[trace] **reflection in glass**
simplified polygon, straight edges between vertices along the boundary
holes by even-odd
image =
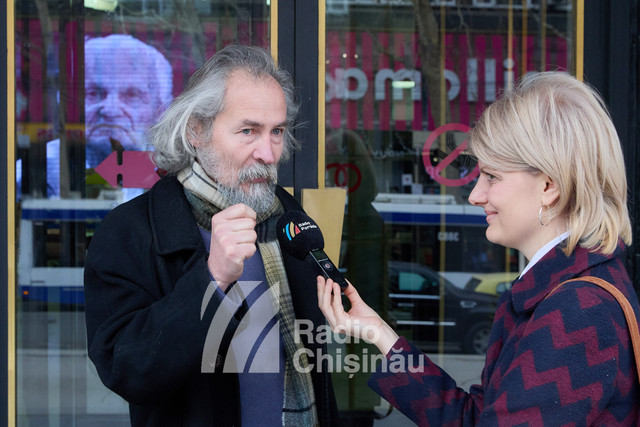
[[[17,2],[15,14],[16,64],[16,96],[18,229],[17,320],[17,401],[18,425],[129,425],[128,410],[124,401],[103,386],[87,357],[84,317],[83,270],[86,248],[101,219],[116,205],[145,191],[131,183],[124,153],[149,150],[145,141],[145,131],[173,95],[182,91],[190,74],[211,55],[222,47],[235,42],[269,46],[269,6],[263,1],[164,2],[119,0],[112,11],[81,7],[83,2],[29,1]],[[115,162],[110,167],[116,178],[115,189],[95,168],[113,153]]]
[[[498,294],[508,289],[523,261],[518,253],[487,242],[485,235],[486,222],[483,209],[469,205],[467,198],[478,174],[475,161],[466,154],[466,132],[483,110],[519,76],[532,72],[557,69],[572,71],[572,3],[531,0],[524,2],[460,0],[340,1],[328,0],[325,37],[326,185],[344,187],[348,190],[340,265],[348,279],[356,284],[364,300],[391,322],[401,334],[415,341],[427,352],[452,353],[481,353],[485,350],[491,318],[486,308],[494,306]],[[365,386],[366,378],[340,376],[335,381],[341,407],[371,412],[379,402]],[[365,346],[350,346],[349,351],[375,352]],[[483,316],[474,317],[471,306],[484,308]]]

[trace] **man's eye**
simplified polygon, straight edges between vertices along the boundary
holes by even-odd
[[[97,89],[90,89],[86,91],[85,96],[86,98],[92,102],[96,102],[104,98],[102,91],[101,91]]]
[[[273,130],[273,134],[278,136],[283,134],[284,133],[284,129],[280,128]]]
[[[252,133],[252,129],[242,129],[241,132],[246,135],[251,135]]]
[[[133,89],[127,89],[129,90],[125,91],[123,96],[126,102],[136,101],[141,99],[142,98],[142,94],[139,90]]]

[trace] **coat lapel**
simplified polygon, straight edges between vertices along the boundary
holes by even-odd
[[[161,179],[149,192],[149,217],[157,253],[161,255],[165,255],[184,250],[196,250],[204,246],[194,218],[181,186],[175,177]]]

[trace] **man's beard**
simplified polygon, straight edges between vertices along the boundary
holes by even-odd
[[[198,161],[204,170],[218,185],[218,190],[230,205],[241,203],[247,205],[257,213],[264,213],[272,207],[275,197],[275,188],[277,180],[277,166],[273,164],[267,165],[260,162],[236,171],[227,159],[221,158],[212,147],[208,146],[204,149],[196,149]],[[253,180],[261,178],[267,180],[263,183],[249,184]],[[232,183],[226,186],[220,182],[226,178]],[[248,190],[243,190],[240,186],[244,184],[248,185]]]

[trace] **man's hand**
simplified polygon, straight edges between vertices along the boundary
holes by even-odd
[[[256,221],[256,212],[246,205],[242,204],[237,204],[227,208],[213,216],[211,222],[211,239],[210,252],[208,260],[208,267],[212,275],[224,292],[231,282],[236,280],[242,275],[245,260],[253,256],[256,250],[256,243],[257,235],[255,231]]]

